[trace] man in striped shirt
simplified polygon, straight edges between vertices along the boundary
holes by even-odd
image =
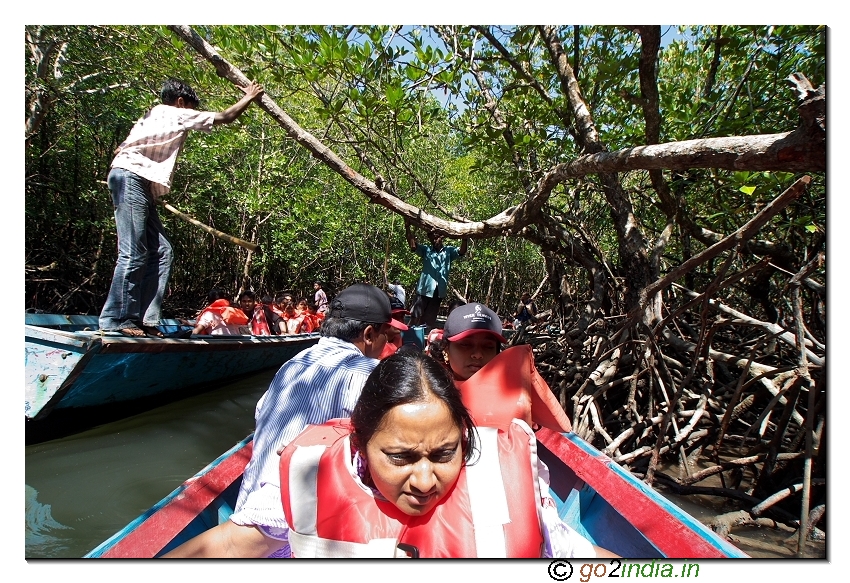
[[[165,556],[172,557],[250,557],[289,556],[288,529],[282,506],[279,477],[279,452],[309,424],[319,424],[333,418],[350,416],[367,378],[376,365],[392,327],[403,332],[408,326],[392,318],[389,300],[384,291],[367,284],[355,284],[339,293],[330,304],[328,314],[323,322],[319,342],[291,359],[280,368],[267,391],[258,402],[255,415],[256,423],[252,456],[245,470],[234,514],[224,523],[194,538]]]
[[[213,125],[228,124],[236,120],[253,101],[263,93],[262,87],[254,83],[240,88],[245,94],[238,102],[222,112],[195,111],[200,102],[192,88],[178,80],[170,79],[164,83],[161,95],[163,103],[154,107],[134,125],[129,135],[117,149],[108,178],[115,216],[118,245],[118,256],[110,289],[99,320],[101,330],[119,331],[128,336],[163,335],[155,328],[161,320],[161,305],[170,274],[172,259],[172,247],[156,211],[156,201],[170,190],[176,160],[189,130],[211,131]]]

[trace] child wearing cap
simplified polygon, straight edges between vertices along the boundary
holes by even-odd
[[[507,340],[501,335],[502,323],[499,315],[483,304],[470,303],[454,309],[449,315],[444,328],[442,344],[443,360],[452,373],[456,385],[461,391],[466,405],[483,402],[490,403],[484,408],[492,408],[494,403],[510,394],[515,398],[515,405],[504,409],[493,408],[493,415],[503,414],[525,420],[532,427],[544,426],[560,432],[571,431],[571,422],[546,382],[538,373],[534,364],[534,356],[530,345],[514,346],[502,351],[502,345]]]
[[[457,381],[466,380],[488,363],[500,352],[502,344],[507,342],[501,333],[502,325],[500,317],[492,310],[483,304],[473,302],[458,307],[450,312],[443,330],[443,336],[440,345],[443,360]]]

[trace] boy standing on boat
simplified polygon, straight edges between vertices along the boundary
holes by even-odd
[[[317,313],[326,314],[328,307],[328,299],[326,294],[322,288],[321,282],[317,281],[314,284],[315,293],[314,296],[314,302],[317,308]]]
[[[279,470],[279,452],[309,424],[321,424],[333,418],[350,416],[368,376],[377,364],[392,328],[403,331],[408,327],[393,318],[389,299],[383,291],[369,284],[354,284],[341,292],[330,302],[319,342],[286,362],[277,373],[268,390],[258,401],[252,457],[245,469],[234,513],[227,521],[185,543],[164,556],[171,558],[184,557],[206,558],[288,556],[288,528],[281,502]]]
[[[411,230],[411,224],[405,221],[405,232],[411,251],[422,257],[422,265],[421,274],[416,289],[416,297],[411,309],[411,325],[416,326],[424,324],[431,328],[435,326],[438,313],[442,300],[447,294],[449,273],[452,262],[466,254],[468,246],[468,238],[463,239],[460,248],[453,246],[443,246],[443,236],[433,232],[429,232],[430,245],[419,244]]]
[[[240,88],[245,94],[238,102],[222,112],[195,111],[200,102],[193,89],[181,81],[169,78],[164,84],[161,95],[162,104],[156,106],[137,122],[124,142],[118,147],[108,178],[114,209],[118,246],[118,256],[110,289],[99,319],[100,329],[107,331],[118,331],[128,336],[163,336],[155,327],[160,323],[162,301],[168,282],[173,257],[172,248],[156,211],[156,201],[170,190],[175,164],[189,130],[211,131],[214,125],[228,124],[236,120],[263,91],[261,86],[253,82]]]

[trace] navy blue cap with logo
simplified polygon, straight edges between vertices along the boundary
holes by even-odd
[[[456,308],[449,314],[443,332],[443,337],[449,341],[457,341],[476,333],[487,333],[495,337],[502,343],[508,342],[502,335],[502,322],[498,315],[492,310],[483,304],[472,302]]]

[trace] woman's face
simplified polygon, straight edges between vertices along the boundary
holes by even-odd
[[[406,514],[413,516],[424,515],[431,511],[453,486],[459,475],[463,462],[461,430],[454,422],[448,408],[443,402],[431,397],[428,401],[399,405],[390,410],[384,417],[367,445],[365,454],[370,474],[376,488],[384,497]]]
[[[495,357],[499,351],[499,341],[493,336],[487,333],[476,333],[460,340],[448,342],[446,353],[449,365],[457,380],[466,380]]]

